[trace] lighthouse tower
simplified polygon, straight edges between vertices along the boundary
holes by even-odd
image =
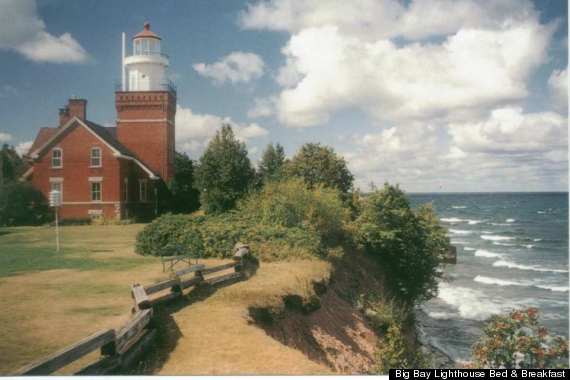
[[[150,24],[146,22],[142,31],[134,36],[132,40],[132,55],[126,56],[127,46],[124,33],[122,40],[123,51],[122,68],[122,79],[119,91],[115,92],[115,99],[117,114],[117,138],[124,145],[166,182],[172,179],[174,173],[174,169],[176,90],[167,77],[167,70],[169,63],[168,57],[161,52],[161,38],[150,29]]]

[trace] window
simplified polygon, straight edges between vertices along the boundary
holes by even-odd
[[[102,200],[102,183],[100,182],[91,182],[91,201],[94,202],[98,202]]]
[[[63,202],[62,182],[56,181],[58,182],[51,182],[51,178],[50,180],[50,192],[55,190],[59,191],[60,195],[60,202]]]
[[[142,202],[146,202],[148,199],[148,183],[146,179],[142,179],[144,180],[139,180],[139,200]]]
[[[101,159],[101,149],[97,147],[95,147],[91,149],[90,162],[90,166],[93,167],[100,167],[102,166]]]
[[[61,148],[56,148],[52,150],[52,168],[61,168],[62,166],[62,152]]]
[[[124,178],[123,193],[123,201],[128,201],[129,188],[128,187],[128,178]]]

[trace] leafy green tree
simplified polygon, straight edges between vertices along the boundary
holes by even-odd
[[[195,179],[194,172],[195,170],[193,161],[189,158],[187,154],[176,152],[174,164],[175,170],[175,174],[171,184],[172,200],[172,211],[179,213],[190,213],[198,209],[200,205],[199,200],[200,193],[194,186]]]
[[[308,186],[312,188],[318,184],[337,189],[346,196],[352,188],[354,178],[352,174],[348,169],[345,161],[342,157],[337,155],[331,147],[313,143],[307,143],[302,146],[287,166],[287,174],[293,176],[298,176],[303,178]]]
[[[206,150],[200,159],[196,174],[196,187],[201,193],[200,199],[202,207],[207,213],[222,212],[233,208],[238,200],[246,194],[252,185],[255,176],[255,172],[248,157],[247,150],[244,143],[240,142],[235,136],[230,125],[223,125],[210,142]]]
[[[25,163],[12,146],[5,143],[0,151],[0,185],[8,182],[17,180],[23,173],[25,169]]]
[[[361,214],[355,222],[356,241],[362,246],[367,253],[379,260],[386,269],[387,282],[394,294],[407,303],[414,304],[431,298],[437,293],[437,279],[440,275],[437,269],[442,251],[447,249],[447,241],[441,237],[438,223],[429,208],[422,209],[416,214],[411,208],[408,200],[403,191],[396,187],[385,184],[383,189],[370,194],[362,206]]]
[[[539,314],[537,308],[531,308],[524,310],[515,310],[507,314],[492,317],[484,329],[484,334],[473,346],[474,363],[471,365],[476,368],[505,368],[509,369],[520,368],[567,368],[568,362],[568,340],[560,336],[551,336],[546,328],[538,324]]]
[[[13,181],[0,186],[0,226],[25,225],[35,225],[48,222],[52,219],[52,214],[47,206],[47,202],[42,193],[35,189],[28,183]]]
[[[259,165],[259,173],[263,182],[266,182],[280,179],[282,176],[283,167],[285,163],[285,155],[283,147],[278,143],[274,146],[273,144],[269,144],[263,153],[261,161]]]

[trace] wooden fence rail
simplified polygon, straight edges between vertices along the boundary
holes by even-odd
[[[182,296],[184,289],[203,283],[211,286],[243,277],[242,269],[250,257],[249,246],[239,243],[234,248],[233,262],[208,268],[202,264],[196,264],[173,273],[173,278],[146,286],[134,283],[131,287],[131,294],[134,301],[133,313],[130,320],[123,326],[117,330],[111,329],[98,332],[72,345],[42,359],[19,369],[12,375],[48,375],[62,368],[96,350],[101,349],[101,358],[78,371],[77,374],[86,375],[90,374],[97,375],[106,374],[119,369],[127,369],[133,364],[154,338],[157,330],[150,328],[154,312],[153,307],[160,303],[169,301]],[[226,270],[234,267],[234,272],[204,279],[204,275]],[[163,295],[148,297],[167,289],[171,290]],[[182,279],[182,277],[193,273],[192,278]]]

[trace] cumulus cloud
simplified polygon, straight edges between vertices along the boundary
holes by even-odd
[[[26,142],[22,142],[16,145],[15,149],[17,153],[21,156],[22,156],[27,153],[30,149],[33,143],[33,141],[24,141]]]
[[[568,108],[568,82],[567,69],[562,70],[554,70],[550,76],[548,81],[548,85],[550,90],[552,103],[553,103],[554,108],[563,112],[567,112]]]
[[[193,68],[202,76],[213,79],[214,83],[218,84],[222,84],[226,82],[237,83],[245,83],[258,78],[263,75],[265,65],[261,57],[256,54],[247,52],[236,51],[229,54],[218,61],[210,64],[204,63],[193,64]]]
[[[406,5],[396,0],[358,0],[347,2],[312,0],[302,2],[291,0],[269,0],[250,4],[240,16],[240,25],[247,29],[280,30],[289,32],[292,36],[282,51],[285,61],[276,79],[281,88],[277,103],[278,119],[288,127],[310,127],[326,123],[334,113],[350,107],[363,110],[378,120],[421,119],[463,114],[473,109],[479,110],[522,99],[528,95],[526,80],[544,60],[556,24],[542,25],[531,1],[493,0],[483,2],[472,0],[416,0]]]
[[[0,143],[6,143],[12,140],[12,135],[8,133],[2,132],[0,132]]]
[[[227,117],[221,117],[216,115],[195,113],[189,108],[178,106],[176,114],[176,137],[177,149],[188,153],[194,157],[198,157],[203,152],[209,141],[216,133],[223,124],[227,124],[231,125],[237,138],[245,142],[268,134],[267,130],[256,123],[244,124],[238,123]]]
[[[30,60],[38,62],[63,63],[81,63],[87,61],[88,55],[82,46],[67,32],[59,36],[55,36],[47,32],[45,23],[39,17],[35,0],[0,0],[0,49],[16,50]]]

